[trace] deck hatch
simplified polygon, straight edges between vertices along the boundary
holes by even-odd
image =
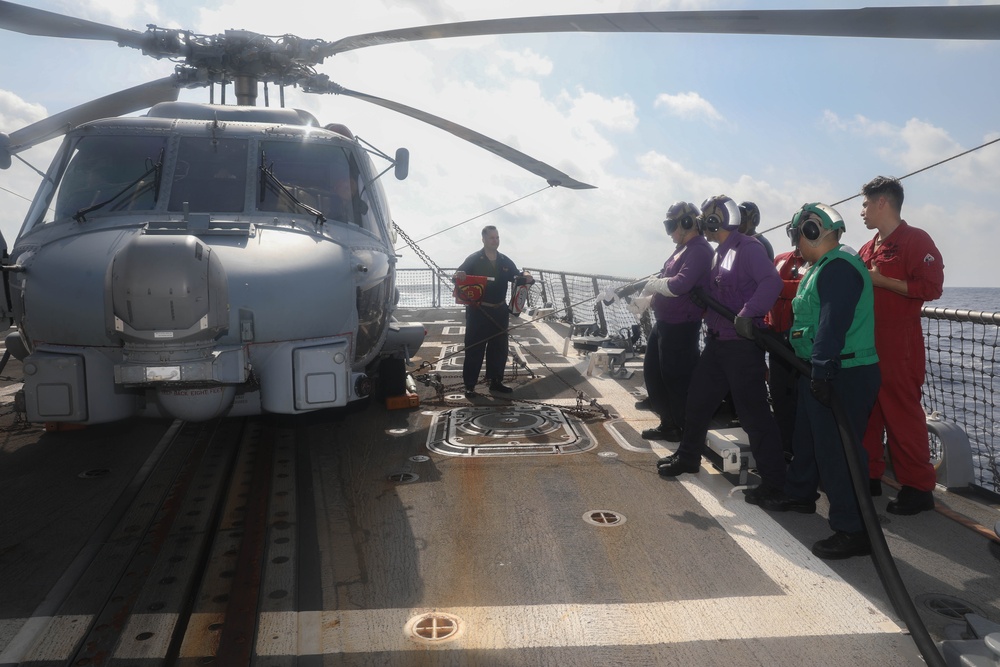
[[[514,405],[500,407],[486,406],[461,407],[439,413],[433,419],[428,436],[428,450],[451,456],[501,456],[546,455],[579,453],[593,448],[597,444],[582,422],[565,414],[555,406]]]

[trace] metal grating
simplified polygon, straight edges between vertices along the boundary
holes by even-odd
[[[972,614],[983,615],[981,611],[972,606],[970,603],[955,597],[943,594],[926,594],[915,597],[915,602],[930,611],[942,616],[952,619],[959,620],[963,620],[967,614]]]

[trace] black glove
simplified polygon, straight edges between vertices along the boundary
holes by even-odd
[[[755,331],[756,327],[751,317],[736,316],[734,320],[734,325],[737,333],[741,336],[748,339],[753,340],[755,339]]]
[[[693,304],[700,308],[704,309],[707,308],[707,303],[702,297],[702,293],[701,288],[696,288],[689,292],[689,296]]]
[[[813,396],[818,402],[827,407],[831,407],[833,392],[832,382],[830,380],[818,379],[811,379],[810,386],[810,390]]]

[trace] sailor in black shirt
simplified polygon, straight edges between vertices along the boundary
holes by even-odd
[[[509,314],[507,302],[507,286],[523,276],[529,284],[534,281],[528,273],[520,271],[509,257],[498,252],[499,234],[495,226],[488,226],[482,229],[483,248],[467,257],[455,273],[455,281],[462,281],[469,275],[490,277],[484,289],[482,301],[466,307],[465,355],[463,367],[463,379],[467,395],[474,395],[485,356],[487,382],[491,391],[509,393],[513,390],[502,383],[508,355],[508,334]]]

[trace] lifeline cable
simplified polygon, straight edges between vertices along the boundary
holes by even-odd
[[[897,180],[901,181],[905,179],[946,163],[989,146],[1000,141],[1000,137],[984,143],[980,145],[936,162],[899,177]],[[859,197],[862,193],[860,192],[829,205],[834,207]],[[785,227],[790,221],[768,228],[758,233],[763,234]]]
[[[853,487],[865,528],[872,547],[872,561],[893,606],[904,622],[925,661],[932,667],[947,667],[922,621],[902,580],[887,544],[870,494],[866,493],[868,482],[861,469],[856,452],[860,447],[847,427],[848,421],[837,394],[831,391],[831,405],[840,435]],[[754,339],[772,353],[778,355],[807,378],[811,371],[808,363],[797,356],[777,340],[761,333],[758,329],[754,328]],[[738,315],[698,287],[691,291],[702,299],[711,309],[733,322]]]
[[[550,185],[515,199],[474,216],[463,221],[447,227],[415,241],[411,240],[404,235],[404,240],[417,251],[415,244],[426,240],[450,230],[482,217],[518,202],[540,193],[554,186]],[[394,227],[399,231],[398,225],[393,221]]]

